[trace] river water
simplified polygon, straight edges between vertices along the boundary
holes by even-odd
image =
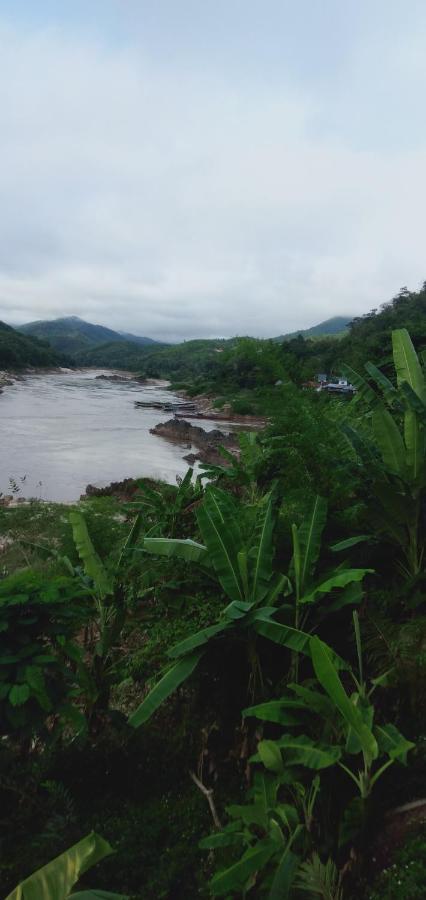
[[[159,422],[168,420],[172,414],[158,410],[135,408],[134,400],[176,400],[163,385],[142,385],[135,382],[120,383],[96,379],[104,370],[83,370],[78,372],[63,371],[55,374],[30,375],[6,388],[0,396],[0,493],[11,494],[11,479],[16,483],[17,496],[59,501],[74,501],[82,494],[89,483],[101,487],[128,477],[151,477],[173,483],[187,471],[188,465],[182,457],[189,451],[187,446],[150,434],[150,429]],[[203,420],[202,425],[206,430],[219,427],[216,421]]]

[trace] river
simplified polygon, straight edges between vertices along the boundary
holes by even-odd
[[[149,477],[175,483],[176,477],[184,475],[188,467],[183,457],[188,451],[187,447],[150,434],[150,429],[159,422],[170,418],[170,413],[149,409],[134,408],[134,400],[176,400],[163,385],[142,385],[135,382],[115,382],[98,379],[99,374],[109,374],[102,370],[85,370],[70,372],[65,370],[54,374],[30,375],[6,388],[0,396],[0,493],[11,495],[14,481],[17,497],[70,502],[78,499],[89,483],[101,487],[128,477]],[[214,421],[204,420],[202,424],[206,430],[219,427],[230,430]]]

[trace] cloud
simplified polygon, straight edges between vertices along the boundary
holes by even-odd
[[[334,314],[358,314],[390,298],[403,283],[415,287],[424,279],[423,214],[426,201],[424,138],[416,118],[415,139],[395,133],[399,111],[387,97],[374,116],[374,86],[380,60],[391,61],[386,42],[375,60],[373,40],[353,45],[341,65],[341,84],[304,79],[287,70],[281,78],[262,78],[248,67],[246,81],[229,67],[217,72],[211,55],[204,60],[160,57],[139,40],[113,43],[86,36],[81,29],[0,25],[0,111],[2,127],[0,162],[0,317],[11,323],[73,314],[118,328],[169,340],[248,333],[267,336],[306,326]],[[410,102],[421,97],[426,73],[418,36],[403,33],[395,52],[405,124],[407,115],[401,83],[411,87]],[[392,140],[382,140],[379,118]],[[370,83],[364,68],[370,63]],[[353,117],[364,113],[357,125]]]

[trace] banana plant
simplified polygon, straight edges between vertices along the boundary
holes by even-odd
[[[142,481],[139,484],[139,490],[134,501],[127,504],[128,510],[141,511],[151,527],[148,532],[156,537],[165,533],[170,537],[174,536],[177,527],[182,528],[182,517],[192,506],[200,501],[203,495],[203,489],[200,476],[196,476],[195,485],[192,480],[193,468],[189,467],[183,478],[177,477],[177,487],[173,490],[170,486],[167,492],[150,487]]]
[[[370,362],[365,368],[376,389],[372,388],[368,381],[346,366],[346,372],[359,391],[355,404],[367,405],[368,417],[363,416],[354,423],[343,425],[344,431],[358,457],[362,459],[373,477],[373,490],[380,509],[379,525],[388,538],[398,546],[401,558],[400,567],[405,576],[416,578],[423,569],[425,536],[422,514],[426,488],[426,387],[425,370],[416,353],[407,329],[399,329],[392,332],[393,359],[395,372],[394,383]]]
[[[9,894],[6,900],[98,900],[130,900],[124,895],[101,890],[88,889],[71,893],[72,889],[79,879],[93,866],[114,852],[109,843],[96,833],[92,832],[59,856],[38,870],[23,881]]]
[[[207,463],[200,464],[201,478],[207,478],[212,481],[226,480],[242,489],[249,502],[255,502],[259,497],[256,474],[258,465],[263,455],[263,447],[259,444],[257,432],[242,432],[239,436],[239,456],[229,452],[224,446],[219,446],[219,451],[227,465],[222,465]]]
[[[169,651],[169,657],[176,661],[130,718],[130,724],[136,727],[146,721],[160,704],[194,671],[211,641],[222,637],[245,636],[255,678],[257,669],[256,638],[260,635],[298,654],[309,654],[309,633],[301,629],[297,612],[290,625],[276,619],[277,614],[282,612],[282,598],[291,595],[292,584],[287,574],[275,573],[273,536],[275,521],[274,498],[272,494],[265,495],[257,504],[249,506],[238,505],[232,496],[211,485],[206,488],[204,502],[197,508],[197,520],[204,543],[185,540],[158,538],[144,538],[144,552],[184,559],[202,566],[208,574],[216,578],[229,601],[217,622],[183,640]],[[318,497],[313,510],[300,530],[294,529],[295,550],[294,563],[296,590],[296,611],[303,601],[307,606],[333,590],[360,581],[369,570],[340,568],[329,575],[325,581],[313,582],[312,577],[319,554],[326,509],[324,502]]]
[[[208,485],[203,502],[197,509],[197,520],[204,544],[184,539],[144,538],[144,552],[179,558],[200,565],[220,586],[228,601],[218,621],[185,639],[171,649],[168,655],[176,663],[165,674],[136,711],[130,717],[130,725],[137,727],[147,720],[158,707],[195,669],[211,641],[223,636],[244,635],[247,641],[250,656],[255,661],[254,642],[258,633],[263,634],[278,609],[278,599],[292,589],[288,576],[273,571],[273,533],[275,522],[273,497],[269,494],[251,508],[241,506],[228,494],[218,488]],[[275,621],[272,640],[293,650],[308,652],[309,635],[293,627]]]
[[[344,604],[358,602],[362,598],[361,583],[365,576],[374,572],[370,568],[353,568],[345,561],[319,577],[316,571],[321,549],[323,532],[327,516],[327,500],[317,495],[314,500],[312,507],[300,526],[292,525],[292,533],[293,555],[290,572],[294,586],[294,624],[296,628],[305,628],[312,612],[318,602],[328,597],[336,588],[342,592],[338,598],[334,595],[332,606],[326,608],[326,613],[338,611]],[[365,538],[365,536],[360,536],[335,544],[331,549],[335,552],[348,549]]]
[[[375,709],[371,697],[378,684],[373,682],[369,690],[364,679],[358,614],[354,613],[355,634],[358,654],[358,676],[351,672],[355,690],[348,696],[333,658],[331,648],[316,636],[310,637],[310,651],[317,687],[292,684],[288,685],[289,693],[280,699],[243,710],[243,716],[280,724],[288,731],[276,740],[260,741],[253,761],[263,763],[269,770],[283,775],[296,765],[318,769],[338,765],[356,786],[357,794],[345,812],[342,833],[349,834],[348,824],[357,809],[358,826],[367,813],[366,802],[379,778],[396,762],[406,765],[408,752],[416,746],[404,737],[393,724],[375,723]],[[318,717],[322,720],[325,745],[317,741],[318,728],[314,728],[315,738],[292,733],[302,727],[310,732]],[[351,761],[354,757],[361,761],[356,768]]]
[[[300,863],[307,835],[301,802],[285,802],[282,796],[283,785],[281,777],[265,770],[255,772],[252,788],[248,792],[246,803],[229,805],[226,809],[230,821],[223,829],[200,841],[199,848],[217,851],[224,847],[233,849],[239,857],[229,866],[217,870],[209,885],[212,896],[245,896],[247,891],[256,884],[257,889],[271,900],[284,900],[288,897]],[[312,811],[319,788],[318,778],[307,804]],[[297,795],[299,787],[305,793],[302,785],[294,784],[292,793]]]
[[[96,624],[98,635],[90,665],[85,662],[82,653],[76,660],[82,685],[85,690],[89,719],[94,723],[98,714],[108,709],[111,687],[114,676],[114,648],[120,636],[126,618],[125,595],[123,580],[126,563],[137,542],[142,525],[141,514],[136,517],[122,549],[114,571],[110,573],[97,553],[91,539],[83,512],[74,508],[69,515],[75,545],[83,567],[83,579],[85,584],[90,586],[97,613]]]

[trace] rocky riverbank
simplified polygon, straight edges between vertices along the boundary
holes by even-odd
[[[198,452],[192,452],[183,457],[190,465],[197,461],[224,465],[225,461],[219,450],[220,446],[223,446],[237,457],[239,452],[238,438],[235,434],[222,432],[216,429],[209,431],[194,425],[184,419],[175,418],[164,423],[160,423],[150,430],[152,434],[187,445],[188,449],[196,448]]]

